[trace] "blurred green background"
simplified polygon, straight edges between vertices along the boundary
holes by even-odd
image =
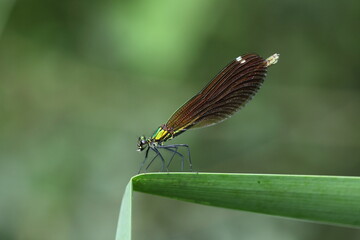
[[[201,89],[207,82],[233,58],[246,53],[257,53],[266,58],[275,52],[281,54],[279,63],[270,68],[266,82],[255,98],[239,113],[224,123],[208,128],[190,131],[171,142],[191,145],[194,167],[196,171],[341,175],[360,176],[360,63],[360,2],[356,0],[345,1],[254,1],[214,0],[154,1],[93,1],[0,0],[0,240],[23,239],[114,239],[121,198],[128,179],[136,173],[145,154],[135,152],[137,137],[143,134],[148,136],[182,104]],[[134,212],[134,239],[308,239],[360,239],[360,230],[302,222],[255,214],[208,207],[135,193]]]

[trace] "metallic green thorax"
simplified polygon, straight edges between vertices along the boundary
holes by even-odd
[[[172,133],[167,129],[165,125],[162,125],[157,129],[149,140],[151,141],[158,142],[163,142],[168,140],[169,139],[173,138],[174,133]]]
[[[182,128],[176,131],[164,124],[165,125],[160,126],[154,133],[151,138],[148,139],[149,142],[164,142],[173,138],[181,133],[182,133],[187,130],[183,128]]]

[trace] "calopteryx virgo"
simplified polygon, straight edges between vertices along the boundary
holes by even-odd
[[[162,160],[162,172],[169,167],[175,155],[182,157],[182,170],[184,167],[184,155],[177,150],[180,148],[186,148],[188,155],[189,166],[192,171],[192,165],[189,146],[184,144],[163,145],[166,141],[172,139],[190,129],[205,127],[216,124],[230,117],[247,103],[254,96],[261,86],[266,76],[267,68],[277,62],[279,58],[279,54],[274,54],[266,59],[254,54],[247,54],[236,58],[228,65],[196,95],[189,100],[173,114],[167,122],[159,127],[149,139],[144,136],[139,137],[137,145],[138,151],[142,151],[146,149],[145,158],[140,168],[139,173],[145,164],[150,150],[154,151],[155,155],[146,168],[146,171],[154,160],[158,157]],[[167,165],[163,155],[159,152],[160,148],[173,153]]]

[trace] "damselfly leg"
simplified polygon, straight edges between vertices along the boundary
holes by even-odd
[[[172,156],[169,161],[167,165],[167,168],[169,168],[169,166],[170,166],[173,159],[176,154],[178,154],[181,158],[181,169],[183,172],[184,168],[184,155],[178,152],[178,147],[164,146],[162,148],[169,151],[173,153]]]
[[[193,171],[191,158],[190,151],[190,147],[186,144],[176,144],[172,145],[167,145],[163,146],[159,146],[157,147],[162,148],[169,149],[173,148],[177,149],[172,151],[176,151],[178,154],[178,149],[179,147],[183,147],[187,149],[189,165],[190,171]],[[182,158],[182,171],[184,168],[184,158]],[[171,157],[169,164],[170,166],[170,164],[172,160],[172,159]]]
[[[145,157],[143,161],[140,166],[140,169],[139,169],[138,173],[139,175],[141,171],[144,166],[146,161],[148,157],[148,153],[149,153],[150,148],[149,146],[146,150]],[[158,156],[156,155],[154,158],[155,158]],[[154,160],[153,158],[152,161]]]
[[[145,171],[146,173],[148,169],[155,159],[159,156],[160,156],[162,162],[162,166],[161,171],[164,171],[165,165],[165,161],[163,157],[159,151],[155,148],[151,148],[156,154],[153,158],[149,163],[145,169]]]
[[[184,168],[185,158],[183,154],[178,151],[178,147],[183,147],[187,149],[189,165],[190,171],[193,171],[191,159],[189,146],[185,144],[176,144],[174,145],[168,145],[162,146],[150,147],[146,149],[145,158],[141,165],[138,173],[141,173],[142,169],[143,169],[148,158],[150,149],[155,152],[155,155],[147,165],[145,169],[146,173],[148,169],[154,161],[155,161],[157,157],[160,157],[162,164],[161,171],[163,172],[166,167],[166,171],[170,171],[168,169],[172,162],[176,154],[177,155],[181,157],[181,169],[183,172]],[[160,153],[159,149],[164,149],[172,153],[172,155],[168,163],[167,165],[164,156]]]

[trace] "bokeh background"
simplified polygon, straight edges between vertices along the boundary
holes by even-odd
[[[37,240],[50,239],[114,239],[121,197],[129,178],[136,173],[144,155],[135,151],[137,137],[143,134],[148,136],[182,104],[199,90],[233,58],[246,53],[257,53],[266,58],[276,52],[281,54],[280,61],[270,69],[265,83],[255,98],[239,113],[224,123],[208,128],[191,131],[174,139],[172,143],[188,143],[191,147],[195,170],[205,172],[283,173],[360,176],[360,64],[360,2],[356,0],[345,1],[277,0],[272,1],[196,0],[171,1],[159,0],[116,1],[112,0],[96,1],[0,0],[0,240],[23,239]],[[134,202],[134,239],[292,239],[296,240],[335,239],[360,239],[360,230],[297,221],[262,215],[203,206],[137,193]]]

